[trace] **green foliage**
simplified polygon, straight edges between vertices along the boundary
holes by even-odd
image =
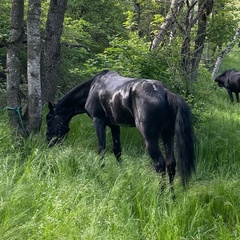
[[[90,59],[85,63],[86,70],[86,74],[94,72],[98,72],[104,69],[109,69],[114,70],[124,75],[129,75],[137,77],[141,68],[141,64],[146,55],[148,51],[148,45],[143,39],[139,39],[137,35],[134,32],[127,40],[120,37],[116,37],[110,42],[110,46],[104,50],[104,52],[96,55],[94,59]]]
[[[109,42],[117,36],[124,39],[126,32],[123,23],[125,19],[123,13],[126,8],[126,4],[121,4],[117,1],[84,1],[86,0],[78,1],[70,0],[72,1],[68,1],[68,6],[64,23],[64,29],[62,37],[62,42],[67,43],[62,48],[61,75],[59,87],[60,92],[66,92],[66,90],[71,88],[75,85],[96,73],[93,68],[87,70],[86,68],[89,64],[85,62],[92,61],[98,61],[93,59],[98,59],[98,56],[95,57],[96,54],[103,52],[105,48],[109,46]],[[103,70],[99,66],[97,69]]]
[[[0,43],[3,42],[5,42],[6,44],[7,38],[8,40],[10,18],[11,14],[11,3],[7,0],[3,0],[1,1],[0,12],[1,12],[0,17]]]
[[[78,39],[81,43],[86,44],[86,42],[90,40],[87,45],[89,49],[95,52],[99,52],[104,50],[104,48],[108,46],[109,41],[108,38],[117,35],[125,35],[123,24],[125,18],[124,17],[123,13],[126,8],[125,4],[121,4],[117,1],[111,1],[101,0],[103,1],[85,0],[79,1],[70,0],[68,3],[68,7],[67,11],[66,16],[71,18],[77,21],[83,21],[84,23],[82,31],[78,33],[89,36],[84,39]]]
[[[233,68],[237,70],[240,70],[239,62],[240,60],[239,54],[240,52],[240,48],[237,46],[235,46],[228,55],[224,58],[222,63],[220,67],[220,71],[219,72],[221,73],[226,70],[230,69],[234,69]]]
[[[151,23],[151,27],[154,29],[153,32],[155,35],[159,29],[160,24],[162,24],[164,20],[164,17],[163,16],[159,14],[155,14],[152,22]]]
[[[217,86],[212,79],[210,72],[202,65],[200,65],[198,80],[190,83],[191,93],[191,94],[186,97],[186,100],[190,105],[191,106],[194,118],[195,127],[198,128],[203,124],[205,124],[207,121],[209,113],[207,110],[208,108],[208,102],[206,102],[206,98],[207,99],[211,102],[216,100],[212,98],[216,95],[216,90]]]
[[[209,42],[214,43],[218,46],[222,47],[221,46],[228,43],[228,42],[232,40],[233,36],[236,31],[238,27],[239,19],[239,12],[240,8],[239,1],[224,0],[220,0],[215,2],[213,16],[211,20],[208,24],[208,34]]]
[[[138,31],[138,32],[141,37],[146,37],[149,41],[151,37],[151,36],[158,28],[162,22],[163,20],[163,16],[165,16],[165,7],[168,6],[168,3],[160,3],[156,1],[141,0],[136,2],[140,5],[140,16],[138,16],[138,13],[133,10],[134,8],[134,2],[132,1],[131,3],[132,7],[129,7],[127,11],[125,11],[126,21],[124,22],[124,26],[131,31],[135,31],[134,30]]]
[[[99,53],[92,58],[88,59],[85,64],[85,70],[83,71],[81,76],[90,76],[104,69],[110,69],[116,71],[125,76],[158,79],[160,80],[170,88],[175,90],[180,93],[186,88],[182,79],[182,75],[179,64],[179,59],[180,57],[177,53],[179,47],[173,46],[169,46],[168,48],[158,49],[154,51],[149,51],[149,43],[143,38],[139,38],[136,32],[132,32],[129,36],[129,39],[117,37],[112,40],[109,47],[105,49],[103,53]]]

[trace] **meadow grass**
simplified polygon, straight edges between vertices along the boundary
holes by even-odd
[[[117,163],[112,153],[110,133],[107,133],[107,151],[104,159],[105,167],[101,168],[101,164],[97,155],[97,143],[91,120],[85,115],[75,117],[72,121],[70,126],[71,130],[69,136],[62,144],[52,148],[48,148],[45,142],[45,122],[40,133],[29,138],[21,148],[12,145],[6,112],[1,112],[0,125],[0,223],[0,233],[1,239],[87,239],[111,239],[142,240],[208,239],[240,239],[240,191],[239,187],[240,173],[240,146],[239,142],[240,132],[240,106],[229,102],[227,94],[223,89],[210,89],[208,97],[198,101],[201,111],[197,112],[198,117],[195,124],[197,171],[186,190],[183,189],[177,176],[175,184],[176,201],[173,201],[170,192],[167,188],[164,193],[160,193],[160,177],[155,173],[150,159],[145,151],[143,142],[137,130],[128,128],[122,129],[123,160],[121,164]]]

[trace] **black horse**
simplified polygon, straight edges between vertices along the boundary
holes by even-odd
[[[231,102],[233,102],[233,96],[232,92],[234,92],[235,93],[237,102],[239,102],[240,83],[240,72],[234,69],[230,69],[232,70],[227,70],[225,71],[215,79],[215,82],[217,82],[219,87],[225,87],[227,91]]]
[[[174,135],[176,135],[176,146],[178,154],[178,167],[182,180],[182,184],[185,186],[195,169],[194,143],[193,138],[192,116],[189,108],[185,101],[179,96],[173,93],[157,80],[139,79],[124,77],[113,71],[105,70],[95,76],[77,86],[68,93],[56,104],[49,103],[49,112],[46,117],[47,121],[47,130],[46,137],[50,147],[62,140],[69,130],[69,123],[72,117],[77,114],[86,113],[92,118],[98,139],[98,153],[103,155],[106,145],[106,126],[110,127],[113,141],[113,151],[118,162],[121,156],[120,129],[120,125],[123,125],[137,128],[143,137],[147,150],[154,163],[155,170],[164,176],[167,169],[171,186],[172,186],[175,174],[176,162],[174,154]],[[159,139],[161,136],[166,153],[166,163],[159,147]]]

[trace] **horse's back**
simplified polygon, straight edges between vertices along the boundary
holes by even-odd
[[[151,125],[155,128],[160,126],[159,122],[164,122],[162,126],[164,125],[169,113],[169,107],[167,101],[167,90],[162,83],[156,80],[138,79],[123,77],[114,72],[110,72],[103,76],[97,81],[95,82],[90,91],[88,99],[85,107],[92,117],[104,117],[111,123],[121,125],[121,124],[133,126],[136,126],[143,122],[146,124]]]
[[[129,109],[130,103],[129,90],[133,84],[130,84],[136,80],[132,78],[123,77],[118,74],[111,71],[106,74],[102,76],[94,83],[90,90],[88,98],[85,107],[89,114],[92,118],[96,117],[97,118],[105,118],[109,123],[118,124],[124,124],[134,126],[134,120],[130,107]]]

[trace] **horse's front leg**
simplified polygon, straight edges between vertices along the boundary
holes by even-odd
[[[110,127],[112,135],[113,145],[113,151],[116,158],[119,163],[121,160],[121,150],[120,133],[120,127],[116,125],[111,125],[108,127]]]
[[[233,102],[233,95],[231,90],[229,89],[227,89],[228,94],[231,102]]]
[[[239,102],[239,93],[237,92],[235,93],[237,102]]]
[[[103,119],[98,118],[94,118],[93,121],[95,129],[97,135],[98,143],[98,154],[99,154],[101,159],[102,159],[106,148],[106,121]]]

